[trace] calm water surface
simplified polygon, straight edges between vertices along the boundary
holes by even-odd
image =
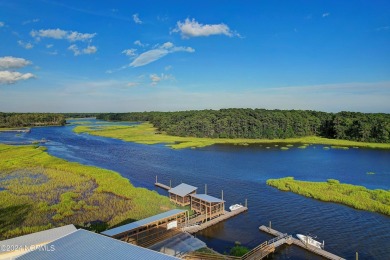
[[[117,171],[130,180],[134,185],[155,190],[165,195],[166,191],[154,188],[155,175],[159,175],[159,181],[167,183],[172,179],[172,186],[184,182],[199,187],[198,193],[203,193],[205,184],[210,195],[220,197],[222,189],[227,206],[248,200],[249,211],[245,213],[196,234],[196,236],[207,243],[212,248],[220,252],[228,251],[235,241],[240,241],[244,246],[253,247],[273,237],[258,230],[259,225],[267,225],[272,220],[272,227],[282,232],[292,234],[309,232],[317,235],[320,240],[325,240],[325,248],[331,252],[348,259],[355,259],[355,252],[359,251],[359,259],[390,259],[390,218],[384,215],[356,210],[348,207],[332,203],[325,203],[291,193],[283,192],[266,185],[266,179],[293,176],[299,180],[322,181],[332,178],[348,183],[365,186],[372,189],[390,189],[390,151],[386,150],[357,149],[341,150],[335,149],[325,150],[319,145],[313,145],[301,150],[295,146],[286,151],[272,145],[268,150],[265,145],[239,146],[219,145],[198,149],[173,150],[161,145],[141,145],[108,138],[96,137],[85,134],[76,135],[72,132],[73,126],[51,127],[33,128],[30,134],[0,133],[0,142],[21,142],[45,139],[49,141],[44,144],[50,154],[67,160],[100,167]],[[268,259],[323,259],[294,246],[285,246]],[[107,124],[94,120],[90,121],[96,125]],[[366,172],[376,172],[372,176]]]

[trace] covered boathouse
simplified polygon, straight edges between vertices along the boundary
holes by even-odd
[[[191,201],[191,195],[196,194],[197,187],[192,186],[184,183],[181,183],[181,184],[175,187],[168,190],[170,201],[176,204],[181,206],[185,206],[190,205]]]
[[[175,209],[160,214],[124,225],[102,232],[101,234],[115,238],[126,242],[144,247],[148,247],[158,242],[176,235],[180,232],[180,228],[185,225],[188,220],[188,210],[183,210]]]
[[[225,201],[209,195],[205,194],[191,194],[191,210],[192,210],[201,215],[204,215],[206,221],[212,219],[221,215],[225,214],[225,204],[224,206]]]

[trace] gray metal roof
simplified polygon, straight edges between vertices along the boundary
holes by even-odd
[[[192,194],[191,196],[202,200],[205,201],[215,203],[225,202],[225,201],[209,195],[205,194]]]
[[[181,183],[181,184],[167,191],[170,193],[172,193],[180,196],[183,197],[191,193],[196,190],[197,190],[197,187],[192,186],[184,183]]]
[[[175,209],[157,215],[134,222],[114,228],[103,232],[101,233],[108,236],[114,236],[136,228],[144,226],[151,223],[159,220],[162,219],[173,216],[179,213],[185,212],[186,210]]]
[[[7,245],[15,247],[15,245],[25,247],[23,246],[29,247],[35,245],[51,242],[59,238],[74,232],[77,230],[74,225],[70,225],[64,226],[43,231],[14,238],[6,240],[0,241],[0,257],[3,252],[2,248],[6,248]],[[4,253],[9,253],[8,251]]]
[[[147,259],[166,260],[179,259],[155,251],[130,244],[108,237],[85,230],[80,229],[75,232],[68,235],[46,245],[45,250],[39,249],[32,251],[21,256],[15,259],[30,260],[50,260],[54,259],[58,260],[79,259],[77,260],[90,259],[100,260],[107,259],[123,260],[126,259]]]

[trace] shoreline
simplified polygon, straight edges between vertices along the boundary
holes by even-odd
[[[167,134],[158,132],[156,128],[149,122],[145,122],[135,126],[114,126],[100,127],[97,129],[92,129],[87,126],[77,126],[72,130],[76,133],[87,133],[93,135],[120,139],[124,141],[133,142],[143,144],[164,144],[173,149],[195,148],[199,148],[217,144],[243,145],[258,144],[302,144],[301,148],[306,148],[307,145],[312,144],[326,145],[333,146],[332,148],[357,147],[361,148],[382,149],[390,149],[390,143],[372,143],[335,139],[331,139],[313,136],[283,139],[243,139],[239,138],[235,139],[209,138],[185,137],[167,135]]]
[[[64,224],[74,224],[82,227],[87,223],[100,222],[96,225],[91,223],[92,230],[101,231],[119,224],[129,222],[147,217],[175,208],[168,198],[146,188],[134,187],[130,181],[119,173],[111,170],[68,161],[48,154],[45,147],[25,146],[15,146],[0,144],[0,179],[2,179],[0,193],[0,210],[5,213],[0,217],[0,221],[6,221],[7,225],[0,228],[0,240],[44,230]],[[26,216],[21,223],[19,220],[18,215]]]
[[[390,216],[390,206],[388,201],[390,201],[390,192],[382,189],[376,189],[372,190],[360,185],[354,185],[345,183],[341,183],[337,180],[333,179],[328,179],[327,182],[316,182],[296,180],[292,177],[284,177],[286,178],[272,179],[267,179],[266,184],[281,191],[292,192],[299,195],[325,202],[329,202],[341,204],[355,209],[378,213],[383,215]]]

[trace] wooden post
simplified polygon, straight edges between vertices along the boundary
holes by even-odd
[[[269,221],[269,229],[271,229],[272,228],[271,221]]]
[[[205,194],[207,194],[207,184],[205,184]]]
[[[356,260],[358,260],[358,252],[356,252]]]
[[[158,183],[158,178],[156,174],[156,183]]]
[[[172,181],[170,179],[170,189],[172,186]]]
[[[245,206],[247,209],[247,199],[245,199]]]
[[[222,189],[222,191],[222,196],[221,200],[223,200],[223,194],[224,196],[223,191]]]

